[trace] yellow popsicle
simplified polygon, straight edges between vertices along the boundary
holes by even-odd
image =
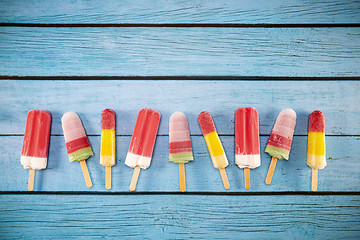
[[[209,151],[212,161],[214,167],[219,169],[220,173],[225,189],[229,189],[230,185],[228,179],[225,169],[229,164],[227,158],[220,140],[218,135],[213,121],[211,115],[207,112],[201,112],[198,117],[199,124],[201,129]]]
[[[207,144],[207,145],[212,161],[214,167],[220,169],[220,168],[224,168],[228,166],[228,161],[226,156],[222,145],[218,136],[217,132],[211,132],[211,133],[204,135],[205,140]]]
[[[308,134],[307,157],[307,165],[312,168],[312,176],[311,187],[312,191],[317,191],[318,173],[318,169],[323,169],[327,165],[326,161],[325,150],[325,116],[322,112],[317,110],[311,113],[309,119]]]
[[[327,165],[326,161],[325,148],[325,133],[323,132],[309,132],[308,134],[308,138],[307,159],[307,165],[314,169],[322,169]]]
[[[111,167],[116,164],[115,145],[116,138],[115,133],[115,114],[113,110],[109,109],[104,109],[101,114],[101,136],[100,159],[100,164],[106,168],[105,170],[106,184],[105,182],[106,189],[111,189]]]
[[[100,164],[106,167],[110,167],[115,165],[115,130],[110,130],[106,129],[101,131],[101,141],[100,160]]]

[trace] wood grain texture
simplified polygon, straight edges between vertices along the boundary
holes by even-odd
[[[43,195],[0,195],[0,234],[7,239],[19,238],[24,239],[76,239],[80,238],[93,239],[129,239],[178,239],[182,238],[213,239],[332,239],[336,236],[345,239],[358,239],[360,232],[359,216],[360,218],[359,196],[182,196],[176,195],[144,196],[89,196],[67,195],[63,196]]]
[[[289,161],[279,159],[271,185],[265,185],[265,179],[271,157],[263,152],[268,139],[267,135],[260,138],[262,166],[251,171],[251,190],[244,190],[244,171],[236,166],[234,162],[234,138],[230,136],[219,136],[222,142],[230,164],[226,169],[231,187],[228,191],[224,189],[219,171],[213,167],[203,136],[192,136],[192,144],[195,160],[185,165],[187,192],[258,192],[311,191],[311,169],[306,164],[306,153],[307,137],[303,136],[294,137]],[[126,166],[124,161],[130,142],[130,137],[117,137],[117,164],[112,169],[112,187],[110,191],[105,189],[105,168],[99,164],[100,146],[100,136],[88,137],[95,155],[87,160],[88,167],[93,185],[91,189],[86,188],[79,163],[69,163],[63,136],[52,136],[50,142],[50,150],[47,170],[36,171],[35,187],[34,191],[88,191],[111,192],[129,192],[130,181],[134,170]],[[360,191],[360,177],[358,165],[360,152],[359,145],[360,137],[326,137],[328,166],[319,172],[318,192],[329,192],[333,191],[348,192]],[[140,192],[179,192],[179,182],[178,165],[168,161],[168,136],[158,136],[150,168],[141,171],[136,190]],[[0,137],[0,187],[0,191],[27,191],[28,170],[24,170],[19,162],[23,140],[22,136]]]
[[[148,81],[38,81],[0,80],[0,238],[9,239],[125,239],[129,238],[168,239],[190,238],[205,239],[328,239],[335,238],[358,239],[360,235],[360,175],[359,171],[360,113],[360,84],[356,81],[316,81]],[[182,28],[68,27],[58,28],[0,27],[0,76],[131,76],[237,76],[332,77],[341,76],[359,77],[360,28]],[[224,1],[107,1],[0,0],[0,23],[86,24],[91,23],[125,24],[130,23],[158,24],[167,23],[309,24],[360,23],[360,2],[356,0],[298,0]],[[53,119],[48,169],[36,172],[35,190],[54,194],[27,195],[28,171],[23,169],[19,162],[27,111],[36,108],[50,111]],[[133,170],[123,164],[138,111],[143,107],[151,107],[163,113],[151,167],[141,172],[137,188],[140,195],[132,195],[128,190]],[[251,171],[251,190],[244,190],[244,172],[234,164],[234,113],[237,107],[255,106],[260,114],[261,150],[262,166]],[[271,186],[267,186],[264,181],[271,158],[263,152],[277,114],[285,107],[294,108],[299,116],[289,161],[278,161]],[[168,118],[175,111],[184,111],[189,119],[195,161],[185,165],[188,196],[179,194],[178,165],[168,161]],[[78,111],[86,129],[95,154],[87,162],[93,184],[90,190],[85,185],[79,163],[69,163],[59,118],[67,111]],[[319,172],[318,192],[328,195],[291,195],[311,191],[311,170],[306,164],[307,118],[314,109],[321,109],[326,115],[326,138],[328,166]],[[230,190],[224,190],[218,170],[213,168],[207,149],[196,120],[198,113],[204,110],[211,111],[230,163],[226,170],[231,184]],[[105,190],[105,168],[99,164],[100,142],[100,111],[110,106],[117,113],[117,164],[112,169],[112,190]],[[261,195],[226,195],[226,193],[249,193]],[[95,193],[120,193],[125,195],[99,195]],[[81,192],[94,193],[94,195],[77,195]],[[25,194],[7,194],[9,190]],[[75,194],[64,194],[65,190]],[[159,195],[148,195],[148,191]],[[225,196],[211,195],[219,193]]]
[[[169,1],[165,0],[157,1],[123,1],[109,0],[103,1],[95,0],[89,1],[23,0],[4,1],[0,1],[0,22],[41,23],[360,23],[360,6],[359,1],[355,0],[345,1],[347,0],[309,0],[305,1],[297,0],[293,1],[289,0],[274,0],[268,1],[264,0],[256,1],[247,0],[239,2],[234,0],[216,1],[187,0],[185,1]]]
[[[102,109],[111,108],[116,112],[116,135],[132,135],[138,112],[142,108],[146,107],[158,110],[162,116],[159,129],[159,135],[168,135],[168,124],[170,115],[176,111],[183,111],[188,118],[191,134],[202,135],[197,119],[199,113],[205,110],[212,114],[218,133],[222,135],[234,135],[234,115],[237,108],[250,106],[256,107],[259,113],[260,125],[260,134],[269,135],[279,112],[285,108],[293,108],[297,113],[297,124],[295,130],[295,135],[307,135],[308,117],[312,111],[319,109],[323,111],[326,117],[326,135],[360,135],[360,103],[360,82],[356,81],[315,81],[309,82],[287,81],[115,81],[35,81],[1,80],[0,85],[1,104],[0,119],[0,134],[24,134],[27,112],[33,109],[41,109],[49,111],[52,115],[51,134],[63,134],[60,119],[65,112],[74,111],[79,113],[88,135],[100,135],[100,117]]]
[[[158,76],[305,76],[360,76],[359,40],[360,28],[216,28],[60,28],[0,27],[0,73],[4,76]]]

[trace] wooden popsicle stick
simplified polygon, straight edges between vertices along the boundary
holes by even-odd
[[[80,163],[84,178],[86,185],[88,188],[92,187],[92,184],[90,176],[88,170],[86,162],[86,160],[81,160]]]
[[[184,163],[179,163],[179,170],[180,186],[180,190],[181,192],[185,192],[186,188],[185,175]]]
[[[29,191],[33,191],[34,187],[34,186],[35,170],[33,169],[29,169],[29,176],[28,185],[28,189]]]
[[[269,185],[270,184],[271,184],[272,179],[275,168],[276,167],[277,159],[276,157],[272,157],[272,158],[268,171],[266,178],[265,183]]]
[[[251,186],[250,181],[250,169],[248,168],[244,168],[244,172],[245,184],[245,189],[250,189]]]
[[[106,189],[111,189],[111,166],[104,167],[106,168]]]
[[[318,174],[318,169],[312,169],[312,185],[311,190],[313,191],[317,191]]]
[[[133,175],[132,178],[130,185],[130,191],[135,191],[135,190],[137,183],[140,171],[140,167],[138,166],[137,165],[134,169]]]
[[[227,175],[225,169],[226,168],[221,168],[219,169],[221,176],[224,186],[225,189],[229,189],[230,187],[230,186]]]

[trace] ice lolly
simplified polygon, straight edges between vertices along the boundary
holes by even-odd
[[[113,110],[109,109],[106,109],[101,112],[101,136],[100,159],[100,164],[106,168],[106,189],[111,189],[111,167],[115,165],[115,114]]]
[[[324,114],[320,111],[315,111],[310,114],[309,120],[308,133],[307,157],[307,165],[312,168],[312,191],[317,191],[318,169],[323,169],[327,165],[326,161],[325,148],[325,118]]]
[[[257,110],[253,107],[249,107],[245,108],[239,108],[235,113],[235,162],[239,167],[244,169],[245,184],[245,188],[248,189],[250,188],[250,168],[253,169],[260,166],[261,163],[260,158],[260,152],[259,129],[259,119]]]
[[[47,163],[49,144],[50,134],[51,120],[51,116],[49,112],[42,110],[32,110],[27,114],[27,118],[22,151],[20,163],[23,165],[24,169],[29,169],[29,175],[28,190],[32,191],[34,187],[35,170],[39,170],[47,168]]]
[[[169,125],[169,160],[175,163],[179,164],[180,189],[183,193],[186,189],[184,164],[194,159],[192,150],[189,127],[187,119],[184,113],[180,112],[175,112],[170,116]]]
[[[204,111],[199,114],[198,119],[199,124],[206,142],[212,161],[214,167],[219,169],[225,189],[229,189],[230,185],[227,177],[225,169],[228,165],[228,161],[216,130],[213,120],[209,112]]]
[[[283,109],[279,114],[277,118],[273,128],[265,150],[272,158],[267,175],[265,182],[267,184],[271,184],[272,179],[273,175],[276,165],[278,159],[284,159],[288,160],[292,142],[295,127],[296,123],[296,112],[292,109]]]
[[[86,163],[86,159],[93,155],[93,153],[84,128],[80,119],[78,115],[74,112],[66,112],[61,119],[68,156],[70,162],[80,162],[86,185],[89,189],[92,185],[92,184]]]
[[[151,161],[157,133],[161,115],[156,111],[151,109],[143,108],[139,112],[133,133],[130,144],[128,152],[125,160],[125,164],[130,167],[135,169],[134,171],[130,186],[130,190],[133,191],[135,190],[138,178],[140,172],[140,168],[147,169],[150,165]]]

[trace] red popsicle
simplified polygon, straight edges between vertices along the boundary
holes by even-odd
[[[26,127],[24,137],[21,159],[20,161],[24,168],[25,169],[29,169],[29,175],[28,190],[32,192],[34,185],[35,170],[39,170],[47,168],[47,163],[49,144],[50,134],[51,120],[51,116],[49,112],[42,110],[32,110],[28,113],[27,118]]]
[[[151,162],[154,147],[157,133],[161,116],[159,112],[151,109],[144,108],[140,110],[137,119],[128,152],[125,160],[125,164],[130,167],[135,168],[134,172],[130,186],[130,190],[134,192],[136,185],[140,170],[140,168],[145,169],[149,167]]]
[[[260,166],[260,153],[259,130],[259,120],[258,113],[256,109],[252,107],[245,108],[239,108],[235,113],[235,162],[239,168],[244,168],[245,184],[245,188],[248,189],[250,188],[250,170]]]

